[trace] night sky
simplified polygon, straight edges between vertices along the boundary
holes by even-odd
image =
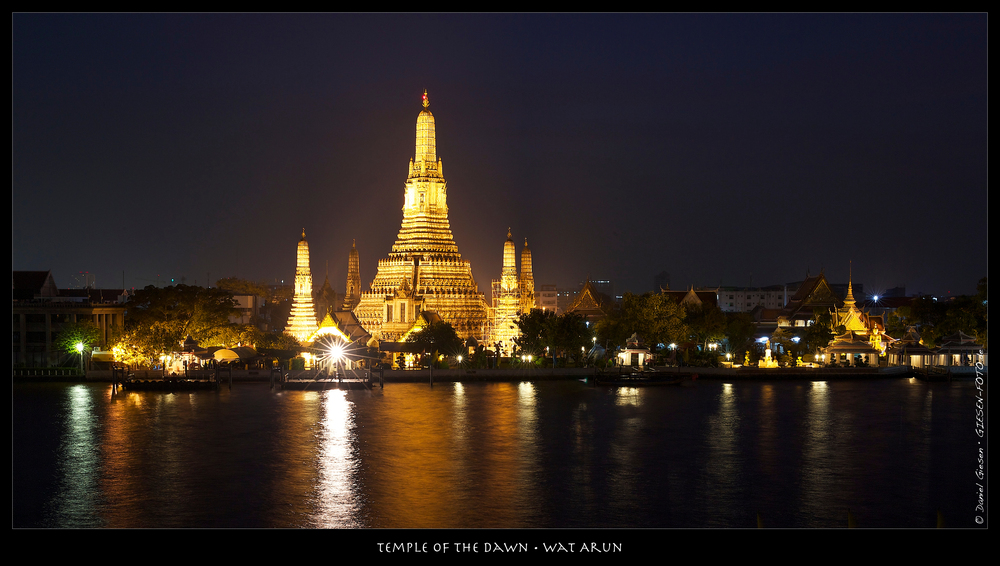
[[[616,291],[649,292],[654,274],[668,270],[672,287],[785,284],[824,270],[831,282],[847,282],[849,265],[867,292],[904,285],[908,293],[971,294],[987,270],[987,15],[850,15],[159,15],[12,15],[12,269],[51,270],[59,287],[73,287],[80,271],[95,274],[97,287],[140,287],[172,279],[200,285],[228,276],[289,283],[294,277],[296,244],[304,227],[310,244],[315,287],[328,271],[333,287],[343,293],[351,241],[356,238],[365,290],[396,238],[421,94],[427,89],[436,121],[438,154],[443,160],[453,234],[483,293],[500,274],[503,244],[509,226],[520,249],[526,236],[533,253],[535,283],[574,286],[585,278],[614,280]]]

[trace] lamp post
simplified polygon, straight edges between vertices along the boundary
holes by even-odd
[[[81,372],[85,374],[84,361],[84,357],[83,353],[84,349],[84,344],[81,342],[76,342],[75,348],[80,355],[81,363]]]

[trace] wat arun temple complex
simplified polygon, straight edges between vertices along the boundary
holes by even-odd
[[[460,337],[481,339],[486,335],[489,322],[488,306],[473,277],[470,262],[462,259],[450,228],[447,203],[447,188],[441,159],[436,156],[435,118],[428,109],[429,101],[425,92],[423,96],[423,109],[417,116],[415,154],[410,161],[408,176],[405,183],[402,225],[388,258],[379,261],[377,274],[368,292],[362,293],[354,313],[361,325],[374,337],[382,341],[397,341],[410,329],[423,311],[432,311],[454,327]]]
[[[361,293],[360,262],[355,244],[350,253],[346,292],[339,309],[329,308],[329,312],[315,313],[308,248],[304,230],[298,246],[294,304],[285,331],[303,343],[312,343],[328,326],[360,327],[370,339],[369,343],[404,341],[407,333],[432,321],[440,320],[449,323],[461,338],[484,341],[510,355],[517,334],[516,318],[535,307],[531,254],[526,242],[521,254],[521,272],[517,271],[514,244],[509,230],[504,246],[501,278],[492,281],[492,305],[488,305],[473,276],[470,262],[462,259],[450,228],[447,203],[447,186],[443,173],[443,164],[436,152],[435,122],[426,92],[423,96],[423,109],[417,117],[415,150],[405,183],[402,225],[388,258],[379,261],[377,273],[369,291]]]

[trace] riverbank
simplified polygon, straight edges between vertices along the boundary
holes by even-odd
[[[666,376],[674,374],[685,379],[702,379],[744,381],[801,380],[811,381],[897,378],[926,377],[907,366],[884,368],[703,368],[690,367],[678,368],[657,367],[650,373]],[[503,382],[565,380],[577,380],[591,378],[608,371],[594,368],[526,368],[504,369],[455,369],[382,370],[381,376],[385,383],[430,382],[470,382],[484,381]],[[74,381],[113,382],[112,371],[88,371],[85,378],[78,374],[74,376],[14,376],[14,381]],[[268,382],[272,378],[269,370],[231,370],[232,382]],[[317,370],[294,370],[281,373],[292,379],[314,379],[320,375]],[[141,370],[134,373],[137,380],[158,380],[163,378],[161,370]],[[213,372],[192,372],[185,379],[205,379],[214,378]],[[962,371],[976,368],[951,368],[953,378],[965,377]],[[345,377],[361,377],[365,375],[363,371],[344,373]],[[220,374],[220,379],[225,382],[230,381],[230,371]],[[373,381],[378,381],[380,375],[377,370],[372,376]]]

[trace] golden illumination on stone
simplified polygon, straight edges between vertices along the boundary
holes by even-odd
[[[527,238],[525,238],[525,244],[521,254],[521,268],[518,285],[520,296],[520,311],[523,315],[529,313],[535,306],[534,280],[533,278],[531,252],[527,243]]]
[[[511,355],[514,345],[513,338],[519,336],[519,331],[514,322],[519,315],[520,305],[515,245],[509,228],[507,239],[504,244],[503,261],[500,279],[493,282],[492,292],[492,330],[489,340],[491,344],[498,344],[503,355]]]
[[[425,92],[422,100],[423,108],[417,119],[414,157],[410,161],[408,175],[404,188],[403,218],[400,230],[388,258],[378,261],[378,270],[369,292],[362,293],[354,313],[364,329],[380,340],[398,340],[407,332],[422,311],[433,311],[453,326],[461,338],[482,337],[487,321],[487,309],[484,297],[473,278],[470,262],[462,260],[450,228],[446,199],[447,189],[442,162],[436,155],[435,119],[428,109],[429,101]]]
[[[310,342],[314,342],[320,338],[328,336],[340,339],[344,343],[349,344],[352,342],[352,338],[341,330],[330,314],[327,314],[323,321],[313,335],[309,339]]]
[[[358,304],[360,300],[361,289],[360,266],[359,255],[356,246],[356,241],[353,241],[349,257],[349,265],[345,296],[343,304],[343,310],[353,310]]]
[[[295,280],[295,292],[291,312],[284,332],[292,336],[302,343],[306,343],[318,328],[313,301],[311,272],[309,262],[309,249],[303,228],[301,239],[298,244],[297,253],[297,264]]]

